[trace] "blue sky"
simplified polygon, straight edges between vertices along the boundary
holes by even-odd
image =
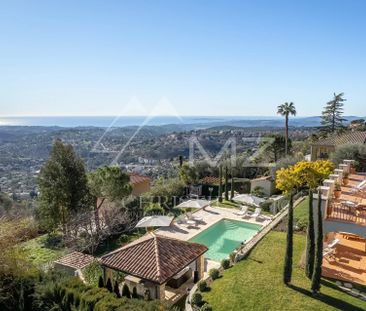
[[[29,1],[0,1],[0,115],[103,115],[136,114],[149,110],[162,100],[169,105],[158,105],[155,114],[204,115],[274,115],[278,104],[288,101],[294,101],[300,116],[319,115],[324,104],[336,92],[345,92],[347,100],[345,114],[366,115],[364,94],[366,78],[366,1],[359,0],[285,1],[189,1],[185,0],[155,1]]]

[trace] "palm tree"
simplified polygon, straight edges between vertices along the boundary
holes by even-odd
[[[278,107],[277,113],[285,117],[285,155],[288,155],[288,127],[289,115],[291,115],[295,116],[296,114],[296,109],[294,103],[292,102],[288,103],[286,102],[283,104],[278,106],[277,109]]]

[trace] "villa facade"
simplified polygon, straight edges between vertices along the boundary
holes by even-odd
[[[329,254],[324,256],[323,265],[323,276],[345,281],[353,282],[366,285],[366,175],[359,173],[352,173],[353,160],[344,160],[337,170],[326,179],[320,188],[322,197],[318,199],[318,195],[314,195],[314,218],[315,226],[317,226],[317,208],[318,200],[321,199],[324,241],[326,245],[333,243],[335,244],[334,248],[329,250]],[[342,185],[339,197],[334,195],[335,185],[338,184]],[[348,176],[348,182],[345,186],[343,176]]]

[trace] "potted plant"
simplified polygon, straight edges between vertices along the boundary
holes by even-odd
[[[346,186],[348,185],[349,181],[349,173],[344,173],[343,178],[343,185]]]
[[[341,195],[341,186],[337,181],[335,184],[334,193],[334,197],[337,199],[339,199]]]

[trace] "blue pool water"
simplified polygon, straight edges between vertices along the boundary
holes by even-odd
[[[230,253],[239,246],[241,242],[249,240],[252,237],[261,229],[261,225],[253,224],[244,222],[225,219],[222,219],[202,232],[190,239],[191,242],[199,243],[206,246],[210,249],[205,253],[205,257],[216,261],[220,261],[225,258],[228,258]]]

